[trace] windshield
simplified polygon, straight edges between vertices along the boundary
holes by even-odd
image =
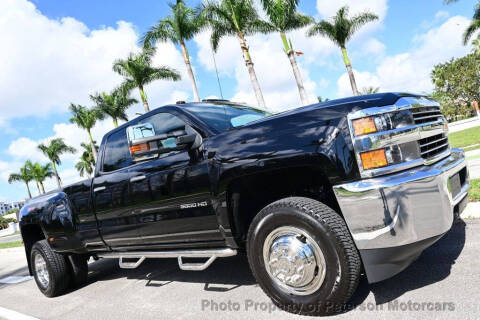
[[[246,106],[232,105],[219,105],[213,104],[211,105],[191,105],[185,106],[186,109],[194,114],[208,125],[220,132],[223,132],[236,127],[242,126],[257,120],[270,116],[271,114],[265,111]]]

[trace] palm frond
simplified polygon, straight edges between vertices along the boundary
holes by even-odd
[[[366,24],[373,21],[378,20],[379,18],[376,14],[368,12],[364,12],[353,17],[350,21],[350,30],[348,39],[360,28]]]
[[[463,35],[463,44],[466,46],[469,40],[477,30],[480,30],[480,18],[476,20],[473,20],[472,22],[465,31]]]

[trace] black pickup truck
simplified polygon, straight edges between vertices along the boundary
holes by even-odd
[[[246,252],[251,269],[260,286],[276,305],[288,311],[306,314],[327,314],[340,310],[356,289],[361,273],[365,273],[370,283],[384,280],[400,272],[450,229],[454,220],[466,206],[469,181],[463,150],[450,148],[447,136],[448,127],[437,103],[423,96],[395,93],[383,93],[329,101],[274,115],[245,105],[222,100],[175,104],[157,108],[107,133],[102,140],[94,177],[30,200],[20,212],[20,225],[30,271],[41,291],[50,297],[62,294],[68,286],[82,284],[87,279],[89,258],[117,258],[122,268],[136,268],[147,258],[176,258],[182,270],[204,270],[218,258]]]

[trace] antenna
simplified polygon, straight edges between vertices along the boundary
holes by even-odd
[[[212,55],[215,68],[216,75],[218,84],[221,97],[223,100],[223,94],[221,84],[219,78],[219,76],[217,66],[215,57],[215,53],[212,46]]]

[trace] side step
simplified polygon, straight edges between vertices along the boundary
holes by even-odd
[[[237,254],[237,250],[228,248],[224,248],[220,249],[189,250],[160,251],[150,252],[118,252],[98,253],[97,256],[103,258],[119,258],[119,267],[127,269],[134,269],[140,266],[146,258],[178,258],[178,264],[181,270],[200,271],[204,270],[210,266],[214,262],[216,258],[234,256]],[[182,258],[209,258],[205,263],[184,263]],[[139,259],[135,262],[124,262],[123,259]]]

